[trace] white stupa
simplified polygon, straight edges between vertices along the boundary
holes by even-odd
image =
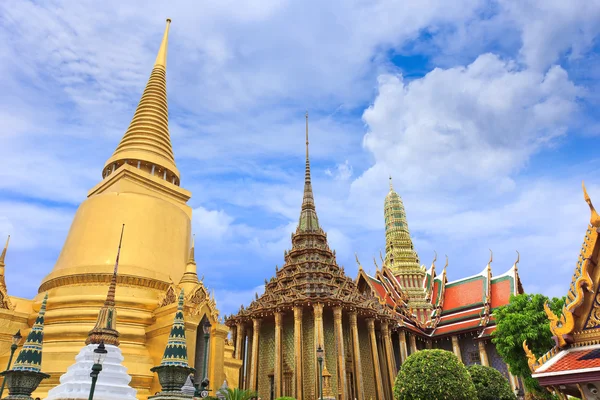
[[[119,347],[119,334],[116,328],[115,294],[119,257],[121,245],[120,241],[116,259],[115,267],[105,304],[100,310],[95,327],[89,334],[86,344],[75,358],[75,363],[68,368],[66,373],[61,376],[59,385],[50,390],[45,400],[65,400],[88,399],[91,387],[92,379],[90,375],[95,358],[94,350],[103,342],[108,353],[102,365],[102,370],[99,374],[94,393],[94,400],[136,400],[137,391],[129,386],[131,378],[127,373],[127,369],[121,364],[124,358]],[[120,236],[122,241],[123,231]]]

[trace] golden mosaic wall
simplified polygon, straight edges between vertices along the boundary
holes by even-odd
[[[376,398],[375,379],[373,368],[373,361],[371,353],[371,344],[366,324],[364,321],[359,319],[358,324],[360,351],[363,377],[364,393],[366,399]]]
[[[316,393],[316,384],[315,386],[317,372],[315,371],[316,355],[316,346],[314,343],[314,316],[311,309],[305,309],[303,313],[302,329],[303,353],[303,392],[305,400],[314,400],[317,398]]]
[[[296,369],[294,358],[294,324],[293,313],[288,313],[284,314],[282,322],[282,336],[283,358],[284,365],[283,368],[284,374],[286,370],[286,366],[294,372]],[[293,384],[295,377],[295,375],[292,380],[290,388],[284,387],[283,395],[293,397],[294,395],[294,388]]]
[[[272,374],[274,370],[275,354],[275,328],[272,316],[270,319],[263,319],[260,330],[258,368],[258,392],[260,397],[268,399],[270,398],[271,386],[269,374]]]
[[[338,392],[337,389],[337,352],[334,328],[334,321],[332,309],[324,309],[323,324],[325,347],[325,355],[327,368],[331,375],[331,393],[335,398]]]

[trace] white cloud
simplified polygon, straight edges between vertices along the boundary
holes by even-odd
[[[337,164],[334,170],[329,169],[325,170],[326,175],[332,177],[336,180],[341,181],[348,181],[351,177],[353,173],[353,169],[348,160],[343,163]]]
[[[230,216],[222,210],[209,210],[203,207],[198,207],[193,210],[194,227],[193,231],[197,236],[198,238],[216,240],[221,239],[229,233],[234,218]]]
[[[524,166],[531,155],[554,138],[565,133],[577,109],[576,99],[580,90],[569,80],[565,71],[557,65],[544,74],[519,69],[511,62],[502,60],[491,54],[484,54],[468,66],[433,70],[424,77],[407,83],[399,75],[382,75],[379,79],[379,93],[373,105],[365,111],[363,117],[370,130],[364,139],[364,147],[375,155],[375,166],[353,184],[362,187],[361,181],[375,174],[379,180],[387,172],[402,171],[392,175],[404,186],[410,187],[439,184],[463,186],[492,178],[505,179]]]

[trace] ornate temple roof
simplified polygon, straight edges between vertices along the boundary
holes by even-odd
[[[229,317],[226,322],[230,325],[239,320],[268,315],[280,310],[291,309],[294,305],[318,302],[340,305],[349,309],[357,310],[361,314],[393,318],[393,312],[388,308],[383,306],[377,298],[369,293],[360,293],[354,280],[346,275],[344,269],[337,264],[335,251],[330,249],[327,239],[327,235],[319,225],[311,182],[308,143],[308,115],[306,115],[307,122],[306,135],[306,160],[304,192],[299,221],[296,231],[291,235],[292,249],[284,252],[284,265],[280,268],[276,267],[275,275],[269,281],[265,280],[265,293],[255,298],[248,307],[242,306],[237,315]]]
[[[107,161],[104,168],[109,167],[115,162],[119,165],[128,160],[133,161],[143,161],[164,168],[176,177],[179,182],[180,175],[176,165],[171,143],[168,125],[168,107],[166,85],[166,65],[169,27],[172,20],[168,19],[161,44],[152,72],[132,120],[120,143],[112,156]]]
[[[560,380],[562,375],[567,375],[583,372],[600,366],[600,305],[598,293],[600,286],[600,269],[598,265],[600,253],[600,242],[598,238],[600,227],[600,218],[593,205],[584,185],[582,184],[584,199],[589,206],[591,215],[589,224],[586,230],[583,242],[563,309],[559,316],[555,315],[549,307],[545,304],[545,310],[550,322],[550,329],[555,338],[556,344],[550,351],[538,358],[529,349],[526,343],[522,344],[528,357],[529,365],[535,378],[544,378],[540,382],[546,379],[556,381]]]
[[[437,253],[428,271],[423,267],[413,268],[414,273],[409,275],[409,281],[406,274],[399,273],[388,267],[389,263],[385,262],[381,270],[377,266],[375,276],[368,275],[360,266],[357,282],[362,291],[367,285],[380,301],[398,314],[403,316],[404,320],[401,325],[421,335],[433,337],[439,337],[460,332],[477,331],[480,338],[489,336],[495,328],[495,321],[493,317],[493,310],[502,305],[508,304],[511,295],[523,292],[518,273],[518,257],[511,269],[502,275],[492,277],[492,256],[483,271],[476,275],[449,282],[446,277],[447,259],[441,274],[437,276],[435,263],[437,259]],[[407,290],[406,284],[413,284],[413,290]],[[406,223],[405,217],[395,218]],[[388,198],[395,199],[394,194],[388,194]],[[414,296],[416,292],[419,296],[416,303]],[[422,307],[422,302],[426,302],[427,307]],[[420,288],[421,292],[417,292],[415,288]],[[386,224],[390,221],[386,217]],[[388,239],[387,243],[394,242]]]

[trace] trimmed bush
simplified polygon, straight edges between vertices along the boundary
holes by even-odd
[[[295,398],[291,397],[280,397],[275,400],[296,400]]]
[[[477,392],[478,400],[514,400],[516,398],[511,389],[508,380],[498,371],[494,368],[476,364],[470,366],[467,368]]]
[[[427,400],[431,399],[442,400],[470,400],[477,399],[477,393],[470,376],[466,368],[452,352],[436,349],[434,350],[422,350],[409,356],[402,366],[394,384],[394,396],[396,400]]]

